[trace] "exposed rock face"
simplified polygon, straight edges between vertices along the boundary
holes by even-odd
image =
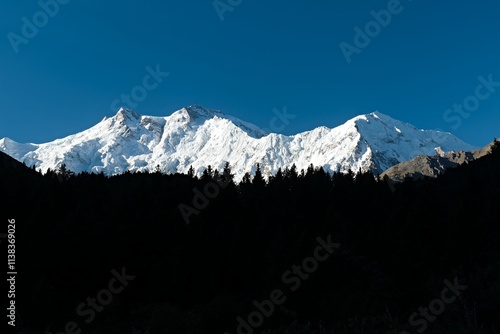
[[[461,150],[456,152],[452,151],[446,153],[440,148],[436,148],[437,155],[432,156],[422,155],[416,157],[408,161],[400,163],[389,168],[380,175],[383,178],[387,177],[396,182],[401,182],[407,177],[414,179],[421,179],[425,177],[429,177],[434,178],[443,173],[447,168],[454,168],[460,165],[474,160],[483,157],[491,152],[491,148],[494,143],[493,142],[482,148],[468,152],[466,152]]]

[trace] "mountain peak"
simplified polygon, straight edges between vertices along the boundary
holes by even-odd
[[[187,123],[192,125],[193,123],[198,125],[202,124],[206,121],[216,118],[223,120],[229,121],[253,138],[260,138],[266,135],[265,131],[251,123],[243,121],[235,117],[227,115],[218,110],[210,109],[205,108],[199,105],[190,105],[192,106],[185,107],[173,113],[169,118],[171,121],[178,122]]]
[[[134,120],[140,119],[141,115],[135,111],[134,110],[121,107],[115,116],[118,119],[123,119],[121,120],[128,119],[136,119]]]
[[[221,118],[225,116],[223,113],[217,110],[207,109],[199,105],[190,105],[192,106],[185,107],[177,112],[181,114],[188,117],[190,121],[193,121],[200,118],[212,118],[216,116],[221,117]]]
[[[0,139],[0,150],[6,153],[12,157],[20,161],[23,156],[27,153],[37,148],[37,145],[29,143],[19,143],[7,137]]]
[[[376,110],[376,111],[369,113],[368,115],[374,118],[382,120],[386,119],[393,120],[393,118],[387,115],[380,112],[381,111]]]
[[[395,119],[389,116],[378,111],[376,111],[366,114],[359,115],[350,120],[356,122],[361,120],[367,122],[365,123],[369,123],[372,121],[376,121],[384,123],[400,122]]]

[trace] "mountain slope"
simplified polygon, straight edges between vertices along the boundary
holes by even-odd
[[[7,173],[12,173],[13,171],[17,171],[21,170],[26,172],[28,173],[30,172],[29,168],[21,163],[10,156],[2,152],[0,152],[0,174],[4,179],[8,178],[9,174]]]
[[[166,117],[143,116],[131,110],[122,109],[114,116],[103,120],[89,129],[73,135],[44,144],[19,144],[7,138],[0,140],[0,150],[25,163],[43,171],[56,168],[64,162],[72,171],[103,172],[110,175],[131,171],[152,170],[158,165],[166,173],[186,173],[191,164],[199,175],[208,164],[215,168],[221,168],[227,160],[231,163],[236,180],[241,179],[244,173],[254,171],[256,163],[260,163],[265,176],[273,174],[279,169],[295,164],[299,170],[311,164],[324,167],[328,172],[358,170],[380,173],[391,166],[419,155],[433,155],[437,146],[445,151],[460,150],[470,150],[474,148],[448,133],[420,130],[409,124],[395,120],[379,112],[358,116],[335,128],[322,127],[295,135],[267,134],[256,126],[220,112],[197,106],[192,106],[181,109]]]
[[[493,142],[482,148],[468,152],[461,150],[456,152],[452,151],[446,153],[438,149],[438,154],[433,156],[423,155],[418,156],[408,161],[402,162],[389,168],[381,174],[382,178],[386,176],[396,182],[402,182],[407,176],[415,180],[425,177],[429,177],[434,178],[444,173],[446,169],[457,167],[463,163],[473,161],[482,157],[490,153],[495,142]]]

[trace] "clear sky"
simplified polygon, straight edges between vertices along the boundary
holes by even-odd
[[[41,5],[35,1],[4,0],[0,2],[0,138],[6,136],[20,142],[45,142],[83,130],[116,113],[117,106],[138,102],[135,108],[140,114],[165,116],[187,105],[197,104],[216,109],[267,129],[274,116],[273,109],[287,107],[288,113],[296,115],[281,132],[292,135],[322,125],[333,127],[355,116],[376,110],[421,128],[449,131],[473,145],[482,146],[500,135],[500,2],[496,0],[462,0],[446,1],[404,0],[396,7],[397,0],[354,0],[320,1],[278,0],[274,1],[246,0],[220,0],[216,11],[213,0],[155,1],[110,0],[106,1],[59,0],[63,4],[46,6],[51,15],[43,14]],[[168,77],[157,75],[160,84],[147,74],[158,66],[161,72],[169,72]],[[122,95],[134,92],[136,99],[125,103],[119,101]],[[370,36],[356,38],[355,26],[366,34],[367,23]],[[446,110],[467,102],[469,111]],[[349,44],[350,64],[340,46]],[[378,24],[369,23],[382,10]]]

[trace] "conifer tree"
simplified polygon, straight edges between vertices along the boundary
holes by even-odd
[[[189,177],[193,178],[195,177],[195,173],[194,169],[192,165],[190,165],[190,167],[187,173],[187,174]]]
[[[263,177],[259,163],[257,163],[256,166],[256,171],[253,179],[252,182],[253,185],[259,188],[265,186],[265,181]]]

